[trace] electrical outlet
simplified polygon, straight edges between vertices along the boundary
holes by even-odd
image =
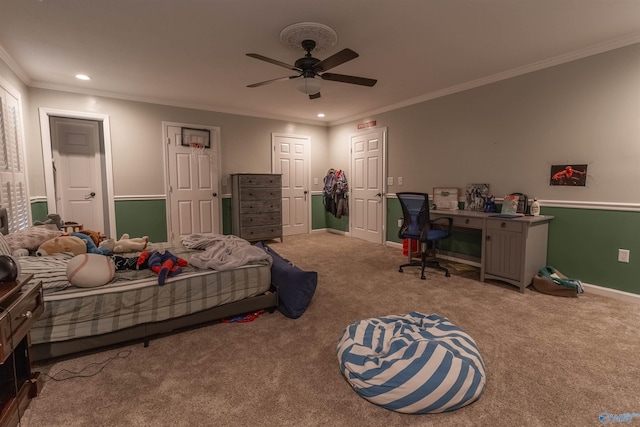
[[[627,263],[629,263],[630,257],[630,250],[624,249],[619,249],[618,254],[618,262]]]
[[[393,185],[394,183],[394,178],[392,177],[388,177],[387,180],[387,185]]]
[[[397,180],[397,184],[400,186],[404,185],[403,184],[403,179],[402,177],[398,177]]]
[[[403,219],[401,218],[399,219],[398,220],[398,228],[402,227],[403,221]]]

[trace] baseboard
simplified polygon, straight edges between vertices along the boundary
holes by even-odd
[[[327,232],[334,234],[343,235],[341,236],[346,236],[349,234],[346,232],[341,230],[331,229],[326,229]]]
[[[585,293],[590,293],[611,298],[624,301],[633,303],[640,304],[640,295],[632,293],[590,284],[583,283],[583,288],[585,289]]]
[[[628,292],[600,286],[597,285],[582,283],[586,293],[590,293],[615,299],[633,303],[640,304],[640,295]],[[448,260],[481,267],[479,263],[470,262],[469,260],[459,259],[449,256],[442,256],[442,258]],[[402,249],[403,247],[402,243],[387,241],[384,245],[391,247]]]

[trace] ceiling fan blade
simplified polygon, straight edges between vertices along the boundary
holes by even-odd
[[[347,48],[321,61],[314,65],[313,69],[315,72],[319,72],[328,71],[328,70],[360,56],[355,52]]]
[[[276,60],[263,56],[259,54],[252,53],[248,53],[247,56],[264,61],[292,70],[301,72],[302,70],[292,65]]]
[[[248,85],[246,87],[253,88],[261,86],[280,81],[288,80],[300,77],[299,75],[297,76],[291,76],[278,78]]]
[[[321,96],[320,92],[319,92],[315,94],[310,94],[309,97],[309,99],[313,100],[314,99],[320,98]]]
[[[331,73],[324,73],[320,76],[323,80],[327,80],[339,82],[354,84],[372,87],[377,83],[377,80],[373,79],[366,78],[346,75]]]

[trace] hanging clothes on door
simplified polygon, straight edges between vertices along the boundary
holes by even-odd
[[[323,200],[326,211],[338,218],[344,215],[348,215],[348,183],[344,171],[330,168],[323,180],[324,185],[323,192]]]

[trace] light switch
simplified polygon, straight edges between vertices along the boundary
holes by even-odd
[[[392,177],[388,177],[387,180],[387,185],[394,185],[394,178]]]
[[[313,181],[314,185],[318,185],[318,178],[316,177],[312,179],[314,180]]]
[[[397,184],[400,186],[404,185],[403,184],[403,179],[402,177],[398,177],[397,180]]]

